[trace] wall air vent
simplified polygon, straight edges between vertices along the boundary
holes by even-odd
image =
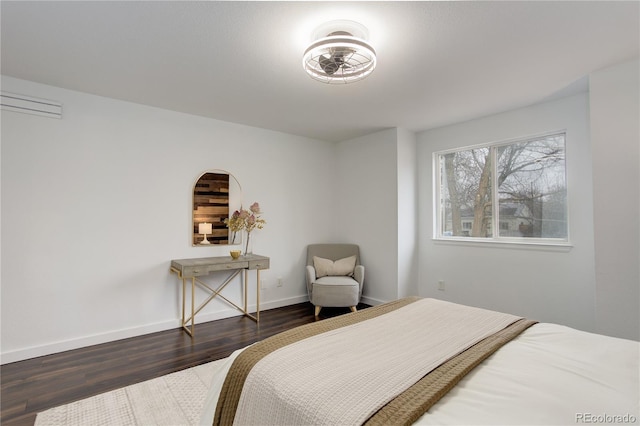
[[[62,118],[62,104],[58,102],[49,100],[35,98],[18,94],[8,93],[3,91],[1,94],[1,108],[5,110],[60,119]]]

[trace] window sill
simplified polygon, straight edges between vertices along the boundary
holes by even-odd
[[[557,252],[569,252],[574,246],[569,242],[558,242],[536,241],[528,242],[522,241],[482,240],[471,238],[463,238],[465,237],[453,238],[449,238],[433,238],[432,241],[437,245],[444,245],[491,248],[500,248],[526,250],[550,251]]]

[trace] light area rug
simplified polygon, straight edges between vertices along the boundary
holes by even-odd
[[[36,416],[35,426],[75,425],[79,426],[96,425],[114,426],[127,425],[143,426],[162,425],[198,425],[203,405],[212,379],[225,360],[218,360],[205,364],[101,394],[65,405],[59,406],[40,413]]]

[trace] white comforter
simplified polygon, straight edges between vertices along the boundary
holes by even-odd
[[[568,425],[602,423],[636,424],[640,422],[639,405],[640,343],[588,333],[553,324],[537,324],[527,330],[482,363],[415,423],[423,425],[540,425],[559,424]],[[231,363],[240,351],[229,357],[227,363],[213,380],[201,419],[202,425],[211,425],[219,392]]]
[[[594,423],[626,423],[622,417],[639,419],[639,343],[579,331],[566,327],[547,323],[535,325],[506,345],[471,372],[416,423],[423,425],[465,424],[470,425],[544,425],[557,424],[570,425]],[[618,421],[609,421],[616,416],[621,416]],[[610,416],[605,421],[595,419]]]

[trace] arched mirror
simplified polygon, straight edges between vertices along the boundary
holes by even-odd
[[[241,244],[241,233],[229,230],[224,221],[236,210],[241,208],[242,193],[240,185],[236,178],[228,172],[221,170],[214,170],[203,173],[194,184],[193,194],[192,245],[200,247],[206,247],[213,244],[226,245]]]

